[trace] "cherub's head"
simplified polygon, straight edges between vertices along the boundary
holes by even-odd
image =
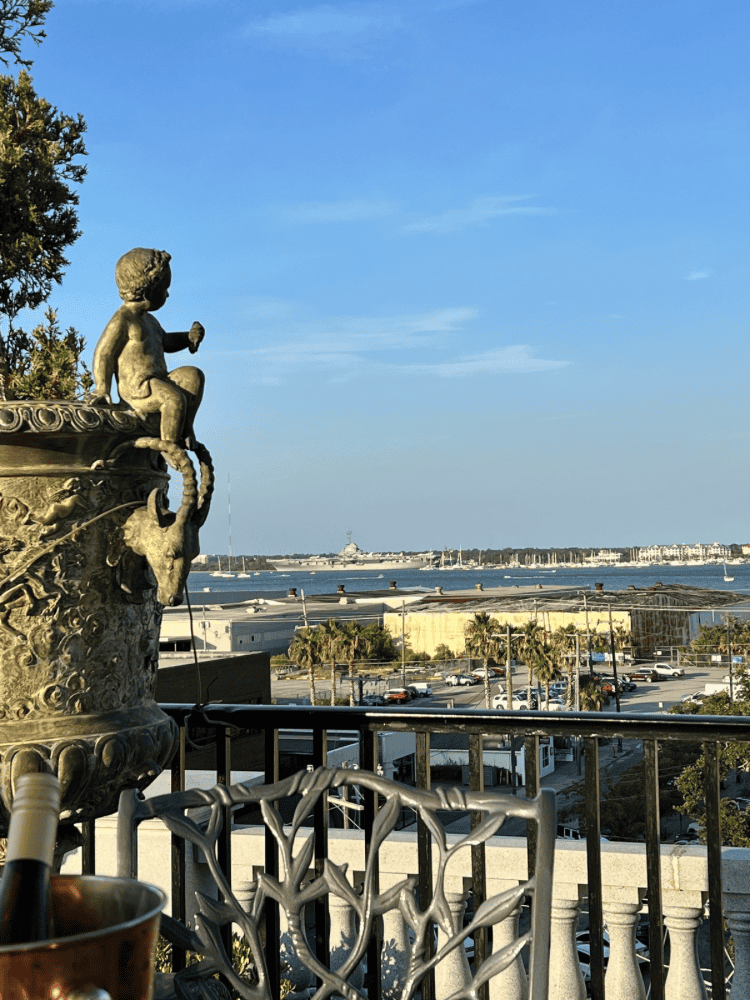
[[[161,285],[165,293],[171,279],[170,265],[171,255],[167,252],[153,249],[135,248],[122,256],[116,264],[115,277],[120,297],[126,302],[139,302],[151,300],[151,293]]]

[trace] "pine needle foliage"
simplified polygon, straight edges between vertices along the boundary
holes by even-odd
[[[73,398],[78,394],[87,392],[94,386],[91,374],[80,357],[86,342],[71,326],[63,333],[58,323],[56,310],[49,308],[45,311],[46,323],[36,326],[27,337],[27,347],[20,357],[18,366],[10,372],[9,385],[10,393],[14,398],[52,400]],[[16,332],[26,337],[22,331]]]
[[[38,45],[46,36],[43,26],[46,15],[53,6],[53,0],[0,0],[0,61],[7,66],[13,61],[27,68],[32,64],[32,60],[21,56],[21,45],[24,39],[28,38]]]
[[[15,325],[22,310],[34,310],[48,300],[54,284],[59,284],[69,262],[65,254],[80,235],[77,213],[78,195],[73,186],[82,183],[87,169],[79,160],[87,152],[82,138],[86,125],[81,115],[64,114],[37,93],[27,69],[31,61],[21,57],[21,42],[28,37],[38,44],[44,37],[43,22],[52,5],[51,0],[0,0],[0,61],[7,65],[11,59],[24,67],[17,76],[0,75],[0,300],[0,398],[12,398],[16,384],[26,387],[17,391],[40,398],[28,388],[38,383],[42,398],[62,398],[60,387],[65,384],[72,396],[79,383],[61,374],[68,365],[64,360],[72,350],[78,358],[84,345],[80,336],[65,333],[59,352],[50,343],[49,338],[60,333],[56,320],[48,320],[29,334]],[[52,367],[47,377],[42,377],[41,366],[45,357]],[[52,386],[51,394],[44,386]]]

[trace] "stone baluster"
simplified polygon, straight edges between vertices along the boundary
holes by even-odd
[[[401,997],[403,986],[406,981],[409,965],[411,942],[408,927],[399,908],[394,908],[382,914],[383,930],[381,957],[381,989],[383,1000],[396,1000]],[[401,879],[381,877],[381,892]]]
[[[549,1000],[586,1000],[586,988],[577,953],[576,942],[576,934],[580,912],[581,897],[577,885],[555,885],[551,913],[549,988],[548,994]]]
[[[330,959],[330,967],[332,971],[339,969],[347,960],[355,943],[357,930],[356,912],[348,901],[331,893],[328,898],[329,906],[330,930],[329,937]],[[347,981],[352,986],[357,989],[361,988],[364,982],[364,969],[362,963],[358,963],[349,975]]]
[[[730,994],[732,1000],[742,1000],[750,995],[750,895],[744,893],[724,892],[724,912],[734,944],[735,956],[735,962]]]
[[[520,954],[510,964],[507,968],[492,978],[489,982],[489,1000],[528,1000],[528,978]],[[504,920],[494,925],[492,930],[493,942],[493,952],[497,952],[506,945],[511,943],[518,935],[518,925],[521,908],[518,907]]]
[[[703,905],[702,893],[694,891],[664,891],[662,896],[664,923],[669,933],[669,966],[665,986],[665,1000],[707,1000],[707,994],[698,956],[697,943],[697,931],[702,921]]]
[[[471,983],[471,971],[466,956],[465,947],[461,944],[452,950],[435,968],[435,1000],[445,1000],[462,987]],[[438,930],[437,951],[439,951],[462,925],[462,919],[465,909],[467,896],[466,892],[454,892],[446,891],[445,896],[451,915],[453,930],[449,936],[440,926]]]
[[[605,988],[607,1000],[646,1000],[646,993],[643,979],[635,955],[636,928],[642,904],[642,894],[640,890],[628,890],[606,887],[603,909],[604,918],[609,934],[609,947],[610,951],[605,980]],[[632,902],[627,897],[634,897]]]

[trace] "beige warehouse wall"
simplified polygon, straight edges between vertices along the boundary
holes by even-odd
[[[438,645],[445,644],[455,653],[463,653],[465,642],[465,628],[474,615],[473,611],[450,611],[422,612],[407,612],[404,621],[404,632],[407,644],[416,652],[425,652],[432,657]],[[586,616],[584,612],[537,612],[536,616],[528,611],[513,613],[501,611],[492,615],[504,626],[509,624],[519,628],[534,618],[551,633],[559,627],[574,624],[581,629],[586,629]],[[384,624],[394,638],[401,641],[402,615],[398,613],[385,613]],[[599,617],[601,609],[589,614],[589,627],[592,632],[608,632],[610,619]],[[630,628],[630,613],[622,611],[613,612],[612,619],[614,627]]]

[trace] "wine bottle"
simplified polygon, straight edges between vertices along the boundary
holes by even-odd
[[[52,938],[51,874],[60,807],[60,787],[56,776],[46,773],[29,773],[21,776],[17,781],[10,819],[5,862],[0,883],[0,945],[10,945]]]

